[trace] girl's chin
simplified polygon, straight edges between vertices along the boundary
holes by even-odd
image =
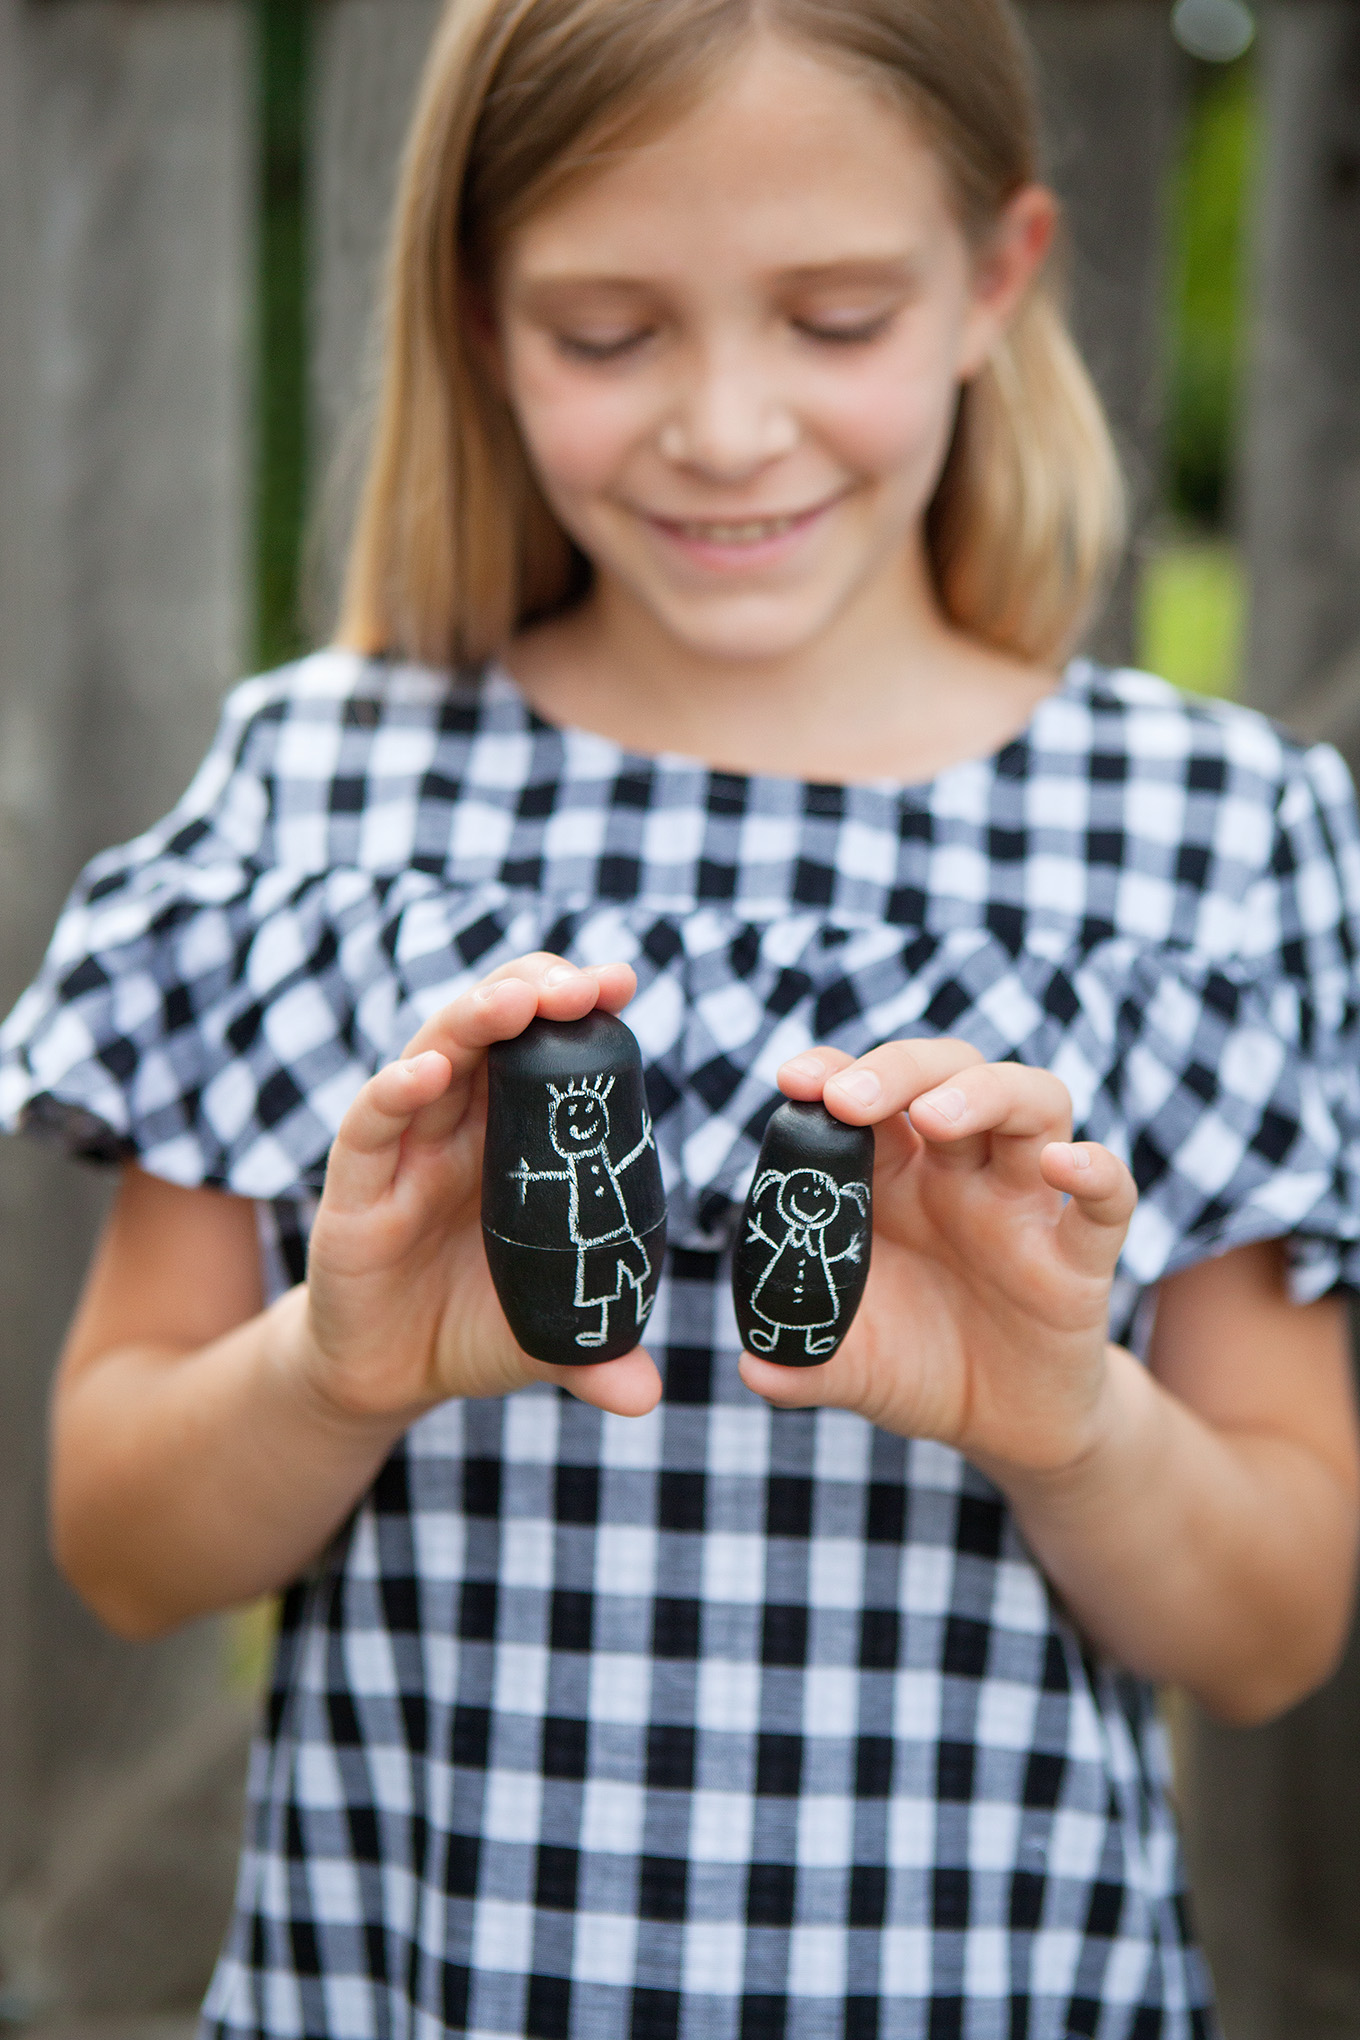
[[[647,604],[653,624],[677,648],[695,657],[720,665],[763,665],[797,657],[822,638],[832,619],[828,616],[747,613],[727,614],[697,612],[680,605]]]
[[[596,549],[601,585],[611,585],[625,608],[645,617],[654,629],[692,657],[751,666],[798,657],[849,621],[862,605],[882,608],[885,582],[897,579],[892,569],[898,556],[891,539],[869,548],[843,545],[816,548],[819,557],[802,559],[796,568],[753,569],[747,574],[697,572],[691,563],[631,545]]]

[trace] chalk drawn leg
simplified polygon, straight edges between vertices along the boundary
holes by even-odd
[[[768,1331],[758,1326],[751,1329],[750,1336],[750,1347],[758,1353],[772,1353],[778,1344],[779,1326],[772,1326]]]
[[[830,1335],[819,1338],[814,1336],[816,1330],[821,1328],[808,1328],[805,1337],[805,1350],[809,1356],[816,1356],[832,1351],[838,1343],[838,1334],[833,1331]]]
[[[582,1309],[600,1309],[600,1325],[576,1333],[575,1344],[589,1350],[604,1345],[609,1337],[609,1307],[621,1299],[625,1285],[632,1288],[636,1323],[646,1321],[646,1284],[651,1271],[649,1258],[641,1242],[632,1236],[605,1246],[582,1247],[578,1253],[575,1304]]]
[[[609,1306],[607,1302],[600,1305],[600,1324],[598,1329],[578,1332],[575,1339],[577,1345],[584,1348],[600,1347],[606,1342],[608,1335],[608,1320]]]

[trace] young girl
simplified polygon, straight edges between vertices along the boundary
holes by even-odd
[[[128,1636],[285,1589],[272,1699],[256,1750],[236,1916],[206,2010],[219,2035],[929,2040],[1209,2034],[1209,1987],[1189,1935],[1151,1682],[1180,1683],[1230,1721],[1262,1720],[1323,1679],[1346,1630],[1360,1487],[1339,1285],[1360,1278],[1357,830],[1343,767],[1244,712],[1185,704],[1156,680],[1062,659],[1110,553],[1116,505],[1108,441],[1043,279],[1055,205],[1037,182],[1031,86],[1006,0],[455,0],[438,33],[407,158],[391,278],[386,380],[337,649],[236,691],[202,772],[167,822],[91,866],[5,1036],[3,1116],[124,1164],[120,1191],[65,1353],[56,1396],[54,1506],[60,1559],[93,1606]],[[598,1006],[627,1013],[645,1057],[672,1239],[646,1353],[555,1372],[515,1348],[490,1287],[477,1223],[487,1044]],[[779,1090],[877,1130],[873,1263],[861,1315],[834,1359],[796,1371],[739,1351],[728,1285],[735,1219]]]

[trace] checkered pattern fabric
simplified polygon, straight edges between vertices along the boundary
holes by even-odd
[[[543,725],[495,670],[468,687],[331,653],[237,690],[204,768],[167,822],[90,866],[59,925],[44,971],[0,1034],[0,1123],[257,1200],[272,1289],[298,1279],[329,1140],[360,1082],[468,978],[533,947],[635,964],[637,1032],[669,1197],[671,1246],[648,1339],[667,1384],[657,1412],[628,1423],[546,1390],[434,1411],[401,1444],[330,1554],[287,1598],[271,1702],[255,1752],[237,1914],[206,2010],[213,2033],[379,2040],[441,2033],[602,2040],[1170,2040],[1212,2032],[1207,1983],[1186,1927],[1159,1730],[1148,1691],[1084,1649],[1023,1547],[998,1492],[947,1449],[892,1437],[843,1412],[772,1413],[741,1387],[725,1260],[782,1059],[818,1039],[858,1052],[891,1035],[948,1032],[1061,1075],[1082,1129],[1129,1159],[1143,1192],[1120,1272],[1113,1328],[1138,1344],[1159,1276],[1240,1242],[1285,1234],[1301,1299],[1360,1274],[1360,1058],[1355,957],[1360,848],[1345,768],[1241,711],[1188,706],[1151,678],[1076,663],[1015,742],[918,787],[839,787],[725,773]]]

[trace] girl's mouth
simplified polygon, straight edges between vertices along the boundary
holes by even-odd
[[[775,560],[793,548],[805,534],[830,511],[839,498],[832,498],[807,509],[739,519],[676,519],[643,512],[648,523],[690,558],[705,565],[746,567]]]

